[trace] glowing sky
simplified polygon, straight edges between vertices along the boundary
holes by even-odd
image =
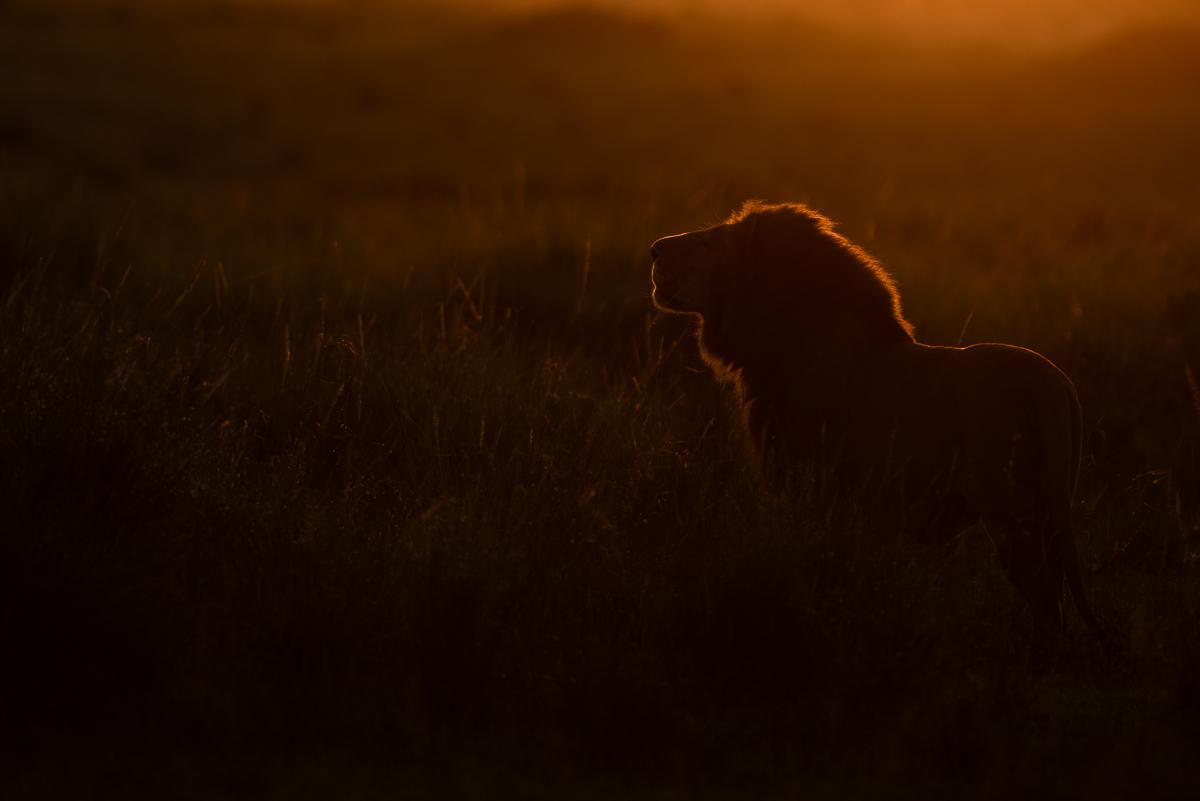
[[[585,0],[576,4],[646,11],[753,14],[781,12],[875,30],[892,30],[909,35],[942,38],[987,38],[1031,41],[1081,38],[1133,23],[1148,23],[1185,19],[1200,24],[1200,3],[1196,0]],[[458,4],[529,9],[567,4],[570,0],[457,0]],[[407,0],[376,0],[382,3]]]

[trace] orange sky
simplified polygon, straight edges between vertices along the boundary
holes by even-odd
[[[937,38],[983,38],[1052,43],[1061,40],[1078,40],[1133,23],[1147,23],[1184,19],[1200,24],[1200,0],[582,0],[575,4],[649,11],[724,13],[782,12],[818,18],[856,27],[894,30],[913,36]],[[456,0],[462,4],[497,7],[533,8],[561,5],[570,0]],[[407,0],[375,0],[380,3],[403,2]]]
[[[403,10],[418,7],[447,9],[452,8],[531,10],[569,5],[673,16],[693,14],[710,17],[730,14],[741,17],[782,14],[875,33],[896,34],[919,41],[946,42],[987,41],[1042,46],[1080,43],[1130,25],[1177,24],[1183,21],[1200,27],[1200,0],[232,0],[247,6],[285,5]],[[190,0],[205,3],[212,0]]]

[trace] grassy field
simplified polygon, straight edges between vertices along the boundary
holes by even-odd
[[[1199,33],[1181,27],[1129,31],[1070,50],[918,48],[804,24],[631,17],[581,10],[502,17],[360,3],[336,10],[214,4],[65,3],[0,3],[0,774],[6,797],[929,797],[1177,797],[1200,789],[1200,234]],[[746,460],[730,399],[704,369],[683,321],[656,316],[649,303],[648,246],[656,237],[717,221],[746,197],[811,202],[893,271],[920,339],[937,344],[1008,341],[1043,351],[1077,382],[1087,430],[1076,518],[1085,578],[1099,614],[1129,649],[1115,666],[1074,621],[1048,672],[1029,670],[1029,617],[976,535],[935,550],[821,502],[818,492],[768,493]]]

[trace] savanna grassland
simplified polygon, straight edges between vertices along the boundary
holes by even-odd
[[[635,17],[579,9],[512,16],[364,4],[319,8],[18,1],[0,4],[0,784],[6,797],[873,797],[1170,796],[1200,790],[1200,154],[1200,33],[1178,26],[1123,31],[1064,50],[910,45],[793,22]],[[648,244],[658,236],[716,222],[746,197],[810,202],[893,271],[920,339],[941,344],[1004,340],[1043,351],[1077,382],[1087,431],[1075,526],[1092,603],[1127,651],[1114,661],[1088,637],[1076,616],[1046,671],[1029,669],[1030,622],[978,532],[937,549],[824,502],[816,485],[778,496],[764,489],[746,458],[730,399],[702,366],[684,320],[658,317],[649,305]]]

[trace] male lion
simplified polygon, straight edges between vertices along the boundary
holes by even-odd
[[[946,538],[982,521],[995,544],[1007,576],[1034,611],[1036,647],[1053,628],[1062,628],[1064,577],[1086,626],[1105,639],[1086,601],[1069,520],[1080,457],[1081,413],[1075,389],[1066,375],[1039,353],[1008,344],[979,344],[967,348],[931,346],[916,342],[891,278],[872,258],[834,231],[830,220],[802,205],[749,202],[721,225],[656,240],[651,249],[653,300],[661,310],[699,317],[698,336],[704,358],[719,376],[733,380],[739,393],[747,429],[762,459],[785,475],[794,467],[820,470],[839,490],[872,500],[869,507],[918,520],[928,536]]]

